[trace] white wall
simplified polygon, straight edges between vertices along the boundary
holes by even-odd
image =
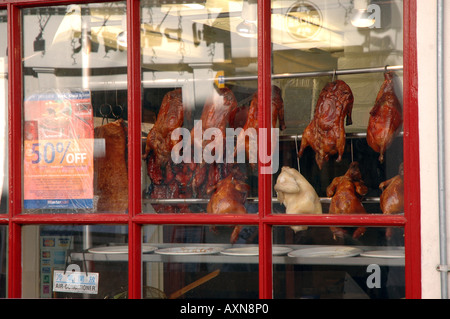
[[[436,60],[437,48],[437,0],[432,1],[426,0],[418,0],[418,16],[417,26],[418,48],[419,100],[419,138],[421,175],[421,223],[422,255],[422,297],[426,299],[431,298],[441,298],[440,281],[440,274],[435,267],[440,264],[439,249],[439,218],[438,195],[437,146],[437,65]],[[445,39],[446,46],[445,51],[448,62],[450,51],[450,34],[447,22],[444,29],[446,30]],[[446,162],[450,162],[450,126],[446,130]],[[447,167],[446,190],[450,195],[450,167]],[[450,21],[450,2],[444,0],[445,10],[445,15]],[[450,92],[450,73],[446,70],[446,92]],[[446,123],[450,123],[450,112],[446,112]],[[447,109],[450,105],[450,98],[446,98],[445,104]],[[447,206],[450,207],[450,196],[447,195]],[[447,225],[447,233],[450,233],[450,227]],[[450,215],[446,218],[449,222]]]

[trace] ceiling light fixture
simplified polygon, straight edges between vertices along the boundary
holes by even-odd
[[[185,3],[187,4],[183,4],[183,6],[189,9],[196,10],[201,10],[205,8],[205,5],[204,4],[196,3]]]
[[[243,21],[238,24],[236,28],[236,32],[243,37],[256,37],[257,33],[257,0],[247,0],[249,1],[244,1],[241,14]]]
[[[369,7],[373,7],[370,5],[370,1],[366,0],[355,0],[354,3],[354,8],[356,11],[351,20],[352,25],[358,28],[370,28],[374,26],[376,22],[375,16],[377,15],[373,14],[372,13],[373,9],[369,11]],[[371,11],[370,13],[368,12]]]
[[[117,36],[117,44],[121,47],[126,48],[127,46],[127,32],[125,31],[121,31]]]

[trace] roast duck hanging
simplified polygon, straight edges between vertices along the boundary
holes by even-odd
[[[142,157],[147,161],[147,173],[151,181],[150,190],[150,197],[154,199],[191,198],[191,194],[189,188],[185,186],[191,178],[192,172],[192,167],[188,165],[181,167],[174,164],[171,158],[172,147],[180,141],[172,139],[172,131],[183,126],[185,118],[189,116],[189,111],[184,105],[182,99],[182,89],[175,89],[167,93],[164,97],[154,125],[149,132],[146,139],[145,151]],[[167,213],[188,212],[187,205],[155,205],[154,207],[157,212],[163,211]]]
[[[385,72],[384,76],[385,79],[379,91],[374,105],[370,112],[370,114],[367,131],[367,143],[375,152],[379,153],[379,161],[383,163],[385,151],[392,143],[399,131],[402,121],[402,111],[400,103],[395,93],[394,86],[394,72]]]
[[[358,162],[352,162],[344,175],[333,179],[331,184],[327,187],[326,192],[328,197],[331,197],[331,202],[329,210],[329,214],[366,214],[366,211],[361,201],[362,196],[366,195],[368,191],[368,187],[365,185],[361,175]],[[331,230],[335,239],[344,237],[346,230],[338,227],[330,227]],[[353,233],[353,238],[356,239],[363,235],[366,229],[365,227],[358,227]]]
[[[159,174],[158,168],[165,167],[171,158],[171,154],[172,148],[179,142],[171,139],[172,132],[176,129],[182,127],[184,120],[185,111],[183,106],[181,89],[175,89],[175,90],[168,92],[164,97],[155,123],[147,135],[145,150],[143,155],[143,159],[152,158],[149,162],[149,175],[155,177],[155,180],[160,180],[162,177],[153,175],[153,173]],[[157,167],[153,167],[154,164]]]
[[[234,94],[231,89],[225,87],[217,90],[213,90],[212,94],[205,102],[200,119],[200,121],[196,122],[191,132],[191,143],[194,148],[194,154],[200,150],[202,153],[205,147],[211,147],[210,144],[215,146],[210,150],[215,159],[212,163],[207,164],[204,158],[200,161],[196,159],[195,171],[193,172],[191,184],[194,194],[200,193],[207,180],[209,186],[215,180],[223,177],[222,170],[227,170],[223,166],[230,166],[224,162],[226,139],[226,129],[232,121],[237,111],[237,101]],[[223,138],[222,142],[222,149],[217,149],[220,145],[219,141],[215,141],[216,136],[220,135],[216,133],[220,133]],[[208,136],[204,136],[205,131],[209,129],[214,129],[210,140]]]
[[[231,166],[224,163],[216,163],[208,164],[203,161],[198,164],[192,157],[190,162],[174,163],[171,158],[172,147],[180,141],[171,139],[172,132],[184,124],[186,117],[190,115],[183,104],[181,89],[176,89],[166,94],[161,105],[155,124],[150,131],[147,137],[145,151],[142,157],[147,160],[147,172],[151,182],[149,189],[149,195],[151,199],[172,199],[195,198],[199,195],[204,196],[210,196],[223,187],[218,187],[218,182],[225,178],[231,172]],[[192,145],[200,141],[198,146],[201,150],[208,145],[203,138],[194,139],[195,132],[203,133],[209,128],[219,129],[225,137],[225,130],[234,114],[237,104],[233,92],[227,87],[214,93],[206,102],[203,109],[201,119],[191,131]],[[190,212],[188,204],[168,205],[161,205],[155,204],[154,208],[157,212],[174,213],[186,213]],[[236,201],[232,197],[229,202]]]
[[[331,155],[338,154],[337,162],[341,161],[344,152],[346,139],[345,130],[345,125],[352,125],[352,111],[354,99],[351,88],[342,80],[337,80],[327,84],[322,90],[319,96],[314,113],[313,119],[303,132],[300,149],[298,153],[299,158],[303,155],[304,150],[309,146],[315,151],[315,158],[319,169],[322,169],[324,163],[328,161]]]
[[[242,130],[238,135],[236,144],[235,153],[236,156],[244,150],[247,157],[252,166],[255,167],[257,162],[257,157],[256,146],[253,152],[249,150],[252,139],[255,147],[258,142],[258,131],[259,127],[258,122],[258,92],[254,93],[254,94],[249,107],[247,118]],[[284,130],[286,127],[284,116],[284,104],[281,93],[281,90],[278,86],[272,85],[271,117],[271,124],[272,128],[275,128],[278,122],[280,130]]]

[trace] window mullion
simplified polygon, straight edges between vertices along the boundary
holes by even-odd
[[[404,178],[405,192],[404,197],[405,205],[405,216],[407,220],[405,227],[405,266],[406,298],[416,299],[421,297],[421,266],[420,205],[420,163],[418,145],[419,138],[418,131],[418,109],[417,86],[418,73],[417,68],[417,38],[416,34],[417,22],[416,16],[417,10],[417,0],[404,1],[404,87],[404,108],[406,110],[404,121],[404,155],[408,154],[404,158]]]
[[[20,298],[22,293],[21,290],[22,285],[21,236],[21,226],[13,221],[13,217],[21,213],[22,203],[21,195],[22,193],[21,155],[22,135],[21,125],[22,109],[22,87],[21,32],[20,8],[9,3],[7,7],[8,31],[8,74],[9,78],[8,83],[8,114],[9,168],[9,239],[8,243],[9,247],[8,276],[8,298]]]
[[[258,113],[259,133],[258,148],[259,156],[258,167],[259,187],[258,191],[259,201],[259,216],[261,220],[259,224],[260,262],[259,261],[260,297],[264,299],[272,298],[272,266],[271,253],[272,249],[271,244],[271,227],[264,222],[263,218],[271,213],[272,203],[272,175],[265,171],[272,163],[263,163],[262,158],[266,158],[267,154],[271,154],[271,147],[270,130],[271,126],[270,122],[271,94],[271,10],[271,1],[260,1],[258,3],[258,96],[258,100],[264,102],[258,104]],[[263,130],[267,134],[260,134]]]
[[[141,196],[135,196],[141,193],[141,114],[140,110],[141,104],[141,81],[140,68],[141,64],[140,55],[140,1],[127,0],[127,35],[128,49],[127,53],[128,67],[128,108],[129,112],[128,117],[128,147],[129,151],[128,155],[129,189],[129,213],[130,219],[128,227],[129,235],[129,298],[137,299],[141,298],[141,248],[140,225],[135,224],[132,218],[141,212]]]

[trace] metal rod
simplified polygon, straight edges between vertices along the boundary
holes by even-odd
[[[439,196],[439,218],[440,254],[440,264],[446,266],[448,261],[447,254],[446,214],[446,207],[445,172],[445,132],[444,89],[444,47],[443,43],[444,39],[444,0],[438,0],[437,7],[437,102],[438,106],[437,115],[438,137],[438,174]],[[448,272],[441,272],[441,295],[442,299],[448,299],[448,284],[447,280],[448,276]]]
[[[367,132],[357,132],[355,133],[346,133],[346,139],[357,139],[366,138],[367,134]],[[302,134],[298,135],[280,135],[279,138],[281,140],[291,140],[302,139]],[[401,133],[400,131],[396,137],[403,137],[403,131]]]
[[[201,198],[192,198],[184,199],[170,198],[168,199],[143,199],[143,204],[207,204],[209,201],[209,199]],[[380,199],[377,197],[367,197],[362,200],[363,203],[379,203]],[[327,197],[321,197],[320,199],[321,203],[330,203],[332,198]],[[247,198],[247,202],[254,202],[254,203],[258,202],[258,198],[252,198]],[[277,203],[278,199],[276,197],[272,197],[272,202]]]
[[[303,77],[313,77],[324,76],[343,75],[360,74],[373,73],[378,73],[388,71],[400,71],[404,69],[402,65],[397,66],[386,66],[382,67],[362,68],[348,69],[336,70],[316,71],[296,73],[273,74],[272,79],[296,78]],[[238,80],[242,81],[249,80],[256,80],[258,76],[252,76],[247,76],[225,77],[225,81],[234,81]]]
[[[388,71],[403,71],[403,65],[398,65],[396,66],[387,66],[379,67],[361,68],[349,69],[333,70],[317,71],[294,73],[273,74],[271,77],[273,79],[296,78],[315,77],[322,76],[345,75],[357,74],[378,73]],[[147,80],[143,80],[142,83],[145,84],[163,83],[168,85],[175,83],[180,83],[192,81],[196,80],[192,78],[184,79],[173,79],[163,78],[165,79]],[[252,81],[258,79],[258,75],[241,75],[235,76],[224,77],[225,82],[234,81]],[[207,80],[214,81],[216,78],[204,79]],[[95,82],[97,85],[103,82]],[[92,86],[95,83],[91,83]]]

